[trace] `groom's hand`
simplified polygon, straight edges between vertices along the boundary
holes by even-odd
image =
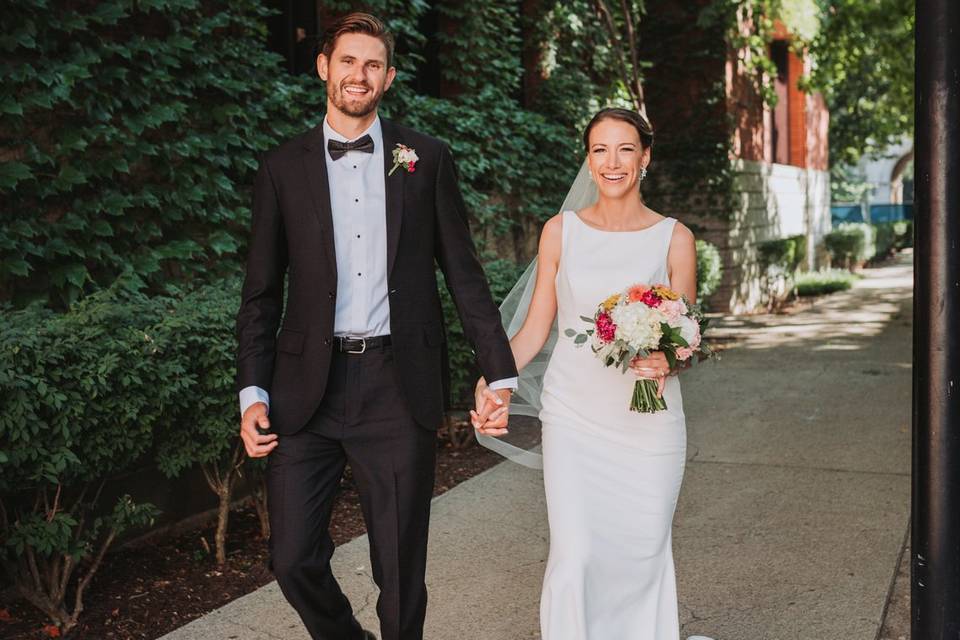
[[[256,458],[266,456],[278,445],[277,434],[261,434],[258,429],[264,431],[269,430],[270,424],[267,415],[267,405],[262,402],[256,402],[247,409],[242,417],[240,434],[249,457]]]
[[[480,434],[497,437],[504,435],[508,433],[509,406],[512,393],[509,389],[492,390],[484,384],[477,386],[475,397],[477,408],[471,412],[471,421],[474,427]]]

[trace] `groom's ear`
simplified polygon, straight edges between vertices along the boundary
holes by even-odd
[[[327,81],[328,77],[328,60],[326,54],[320,53],[317,57],[316,61],[317,71],[319,76],[323,81]]]
[[[397,72],[396,68],[391,66],[388,70],[386,76],[384,88],[384,92],[389,89],[393,82],[396,76]]]

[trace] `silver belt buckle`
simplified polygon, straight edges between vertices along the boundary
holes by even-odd
[[[348,350],[347,353],[354,354],[361,354],[365,353],[367,347],[365,338],[361,337],[362,338],[353,338],[353,340],[359,339],[362,345],[360,351],[354,350]]]

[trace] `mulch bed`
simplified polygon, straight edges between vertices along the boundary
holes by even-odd
[[[222,569],[217,568],[211,553],[215,524],[121,548],[108,555],[85,595],[85,608],[77,628],[67,637],[71,640],[153,640],[273,580],[266,566],[267,552],[255,510],[250,506],[232,513],[228,538],[228,561]],[[438,461],[435,494],[441,493],[502,461],[498,455],[473,443],[461,449],[454,448],[445,433],[441,433],[438,444]],[[0,604],[0,638],[8,640],[32,640],[51,637],[41,629],[47,622],[42,615],[23,601]],[[356,491],[348,473],[342,484],[332,519],[331,534],[337,546],[366,533]]]

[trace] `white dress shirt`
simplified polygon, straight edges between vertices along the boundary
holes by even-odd
[[[387,276],[387,244],[384,147],[380,120],[377,116],[368,129],[351,140],[336,132],[324,117],[323,128],[325,141],[334,140],[348,143],[369,134],[374,144],[373,153],[350,151],[334,161],[328,149],[324,149],[332,212],[337,273],[337,292],[334,327],[335,336],[371,337],[391,334]],[[269,406],[269,394],[261,387],[249,386],[240,391],[241,416],[253,403],[263,402]],[[490,389],[517,388],[517,378],[492,381]]]

